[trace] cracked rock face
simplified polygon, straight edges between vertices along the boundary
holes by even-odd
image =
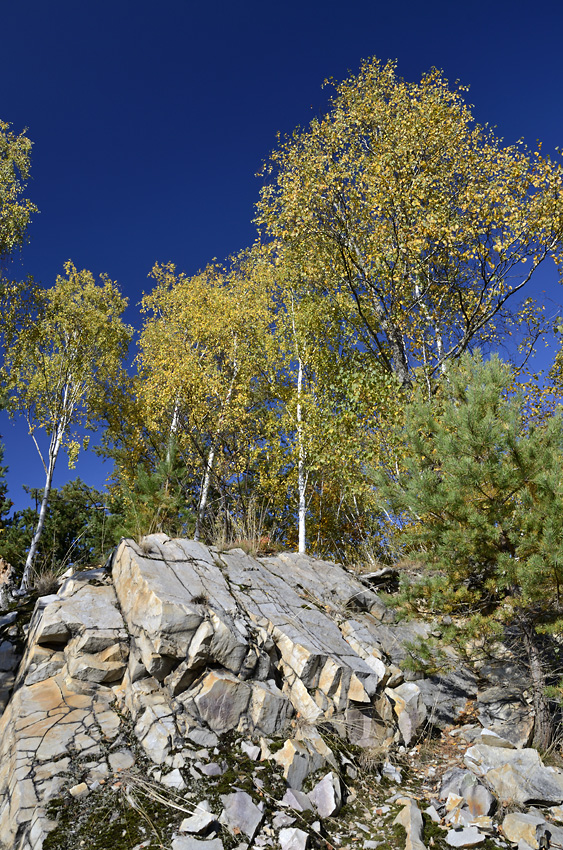
[[[309,846],[309,834],[292,815],[309,814],[322,820],[336,818],[349,793],[339,776],[357,776],[357,766],[342,761],[338,745],[328,744],[323,729],[342,742],[383,752],[413,746],[430,722],[441,728],[463,714],[467,702],[476,697],[475,675],[458,664],[452,675],[406,683],[400,666],[406,654],[405,642],[428,634],[428,627],[418,623],[394,625],[393,615],[368,585],[339,566],[294,553],[256,559],[237,549],[222,553],[198,543],[152,534],[140,543],[121,541],[110,567],[67,576],[58,593],[38,599],[29,626],[23,658],[9,638],[18,614],[0,617],[0,685],[6,708],[0,720],[0,849],[41,850],[50,830],[57,828],[49,802],[57,799],[77,805],[103,788],[127,789],[140,764],[165,793],[190,794],[189,787],[217,786],[234,772],[210,809],[204,795],[190,802],[181,827],[168,844],[174,849],[223,847],[220,828],[257,846],[280,846],[286,850]],[[459,798],[448,823],[465,828],[490,820],[493,798],[473,774],[482,776],[500,799],[536,800],[540,784],[548,802],[563,802],[563,778],[535,762],[527,749],[515,750],[527,765],[498,756],[499,748],[479,745],[468,752],[467,767],[451,789]],[[220,750],[226,734],[244,742],[239,751],[253,767],[251,786],[236,787],[241,778]],[[266,764],[282,783],[273,820],[263,789]],[[418,841],[419,810],[405,798],[402,818],[414,849]],[[482,701],[481,712],[489,726],[498,701],[492,689]],[[400,785],[401,770],[383,757],[383,776]]]

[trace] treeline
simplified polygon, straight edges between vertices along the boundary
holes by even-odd
[[[101,453],[113,460],[115,472],[106,494],[89,493],[92,528],[75,545],[97,553],[116,535],[162,531],[214,542],[257,541],[264,551],[278,544],[350,561],[383,558],[410,545],[396,532],[421,520],[408,506],[395,509],[374,476],[400,474],[408,456],[401,429],[417,391],[439,404],[455,362],[477,348],[486,352],[508,349],[514,357],[513,381],[548,324],[541,307],[527,297],[530,279],[545,260],[562,260],[563,212],[561,166],[540,152],[504,143],[474,121],[461,88],[452,88],[435,69],[413,84],[398,78],[394,64],[371,60],[338,86],[326,114],[281,142],[264,168],[265,184],[257,204],[255,245],[223,264],[214,263],[192,277],[164,262],[153,268],[154,289],[144,296],[133,371],[125,370],[125,357],[134,332],[121,320],[126,301],[109,277],[99,280],[68,262],[53,287],[3,280],[2,379],[8,411],[24,416],[46,472],[35,518],[2,519],[0,554],[16,560],[26,589],[59,500],[77,501],[86,492],[78,482],[51,495],[52,472],[63,449],[72,464],[84,445],[83,430],[103,428]],[[5,258],[23,241],[34,206],[24,199],[30,147],[25,135],[16,136],[2,123],[0,138],[0,254]],[[521,428],[556,416],[532,381],[526,386],[528,416]],[[561,354],[554,356],[551,388],[560,386]],[[23,549],[8,548],[23,527],[29,538]],[[65,563],[75,557],[57,549],[55,563]],[[41,433],[47,435],[48,451],[42,450]],[[109,534],[99,541],[99,522]]]

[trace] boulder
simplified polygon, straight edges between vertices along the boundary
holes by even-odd
[[[485,729],[491,731],[509,742],[516,748],[524,748],[528,746],[532,738],[534,727],[534,718],[532,710],[518,689],[504,686],[494,686],[478,693],[478,718]]]
[[[544,804],[560,804],[563,800],[563,771],[552,767],[545,767],[537,751],[529,748],[520,750],[492,747],[482,744],[477,744],[467,750],[464,760],[468,768],[478,776],[485,778],[502,805],[524,804],[534,802]]]
[[[397,717],[398,725],[403,741],[407,745],[415,738],[417,732],[427,719],[427,711],[418,685],[413,682],[407,682],[395,688],[386,688],[385,692],[394,704],[394,711]]]

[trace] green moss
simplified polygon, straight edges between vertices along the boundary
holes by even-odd
[[[104,788],[81,800],[75,800],[67,796],[51,801],[47,808],[47,817],[57,821],[57,826],[46,838],[43,845],[44,850],[74,850],[82,845],[90,850],[126,850],[143,841],[150,840],[147,850],[159,850],[179,824],[183,814],[158,802],[148,795],[136,795],[135,806],[119,791]]]

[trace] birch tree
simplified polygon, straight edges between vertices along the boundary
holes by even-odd
[[[23,196],[29,174],[30,164],[31,142],[24,132],[18,135],[11,132],[9,124],[0,120],[0,261],[4,260],[18,247],[23,243],[32,214],[38,210],[31,201]]]
[[[70,261],[65,264],[65,274],[57,277],[54,287],[44,289],[30,282],[24,285],[12,284],[5,296],[5,343],[3,377],[8,393],[8,409],[11,414],[22,414],[46,474],[39,514],[22,577],[21,590],[28,590],[38,544],[42,533],[55,468],[61,449],[65,448],[72,466],[80,450],[79,429],[94,427],[103,417],[103,401],[107,386],[118,381],[122,363],[132,331],[122,322],[121,315],[127,303],[114,282],[103,276],[98,284],[88,270],[79,271]],[[47,450],[43,446],[42,434],[47,438]]]
[[[163,451],[167,452],[173,436],[180,457],[198,482],[193,493],[185,495],[192,500],[195,517],[194,539],[200,539],[206,520],[212,487],[229,487],[241,471],[239,455],[228,450],[256,425],[253,412],[257,386],[265,369],[271,306],[268,291],[242,268],[249,262],[243,260],[228,269],[212,266],[192,277],[177,272],[173,264],[155,265],[152,274],[157,283],[153,291],[144,297],[142,305],[146,318],[141,334],[138,367],[141,408],[150,434],[159,433],[164,437]]]
[[[411,383],[418,368],[430,382],[442,373],[446,363],[476,345],[497,345],[504,322],[517,323],[515,304],[540,265],[550,257],[562,262],[563,213],[561,164],[521,144],[505,145],[488,128],[477,125],[464,98],[464,88],[452,88],[436,69],[424,75],[419,83],[408,83],[397,76],[394,62],[383,65],[374,59],[363,63],[359,73],[336,86],[336,94],[327,113],[279,144],[265,169],[268,180],[261,193],[257,221],[264,234],[288,254],[293,253],[300,276],[326,300],[338,301],[345,294],[364,327],[366,346],[403,385]]]

